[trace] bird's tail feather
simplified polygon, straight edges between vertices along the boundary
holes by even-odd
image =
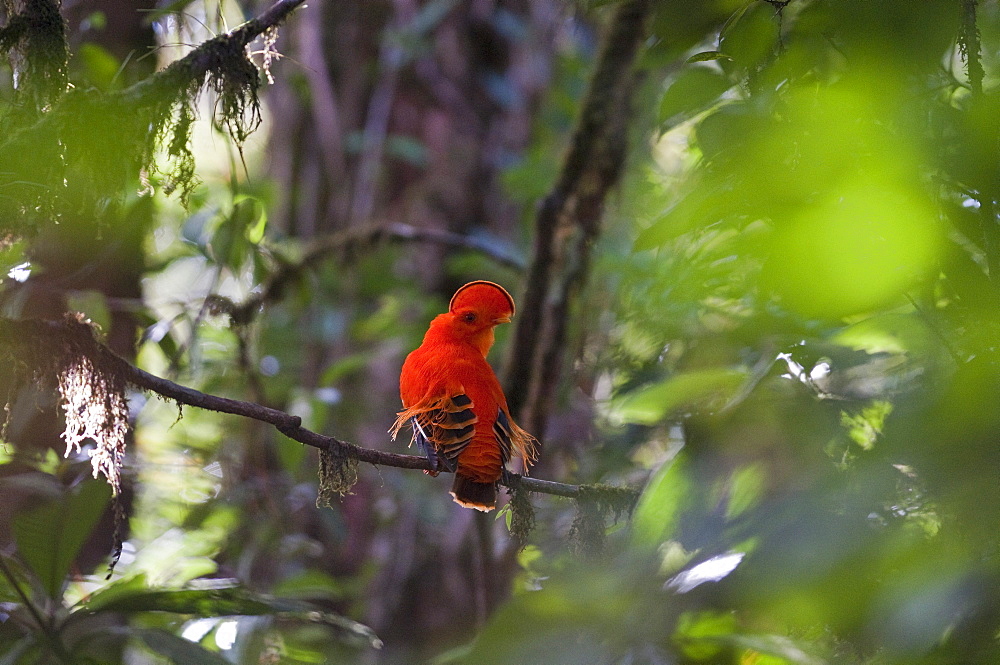
[[[495,508],[497,494],[496,483],[479,483],[465,476],[456,474],[452,487],[451,494],[456,502],[464,507],[471,508],[485,512],[489,512]]]

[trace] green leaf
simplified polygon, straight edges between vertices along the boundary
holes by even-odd
[[[259,244],[263,238],[268,222],[267,206],[260,198],[247,194],[238,194],[233,198],[234,210],[234,216],[239,212],[239,221],[244,227],[247,240],[254,245]]]
[[[90,612],[97,611],[131,613],[157,611],[205,617],[235,615],[262,615],[281,610],[300,609],[296,606],[272,600],[268,603],[263,598],[241,588],[233,586],[207,589],[179,589],[139,588],[134,582],[114,593],[107,593],[93,596],[83,607]]]
[[[111,496],[110,487],[104,482],[88,479],[69,491],[62,500],[48,503],[16,517],[14,521],[14,536],[20,556],[39,579],[42,587],[51,598],[60,598],[67,574],[74,559],[103,512]]]
[[[687,410],[720,408],[747,377],[745,370],[716,368],[690,372],[675,375],[661,382],[648,386],[623,397],[614,408],[615,415],[623,422],[650,425],[657,424],[669,416]]]
[[[660,124],[672,126],[704,110],[719,99],[720,95],[730,88],[732,84],[724,74],[710,67],[696,65],[682,69],[674,81],[666,91],[661,101],[658,116]]]
[[[731,60],[731,57],[717,50],[710,51],[706,51],[698,53],[688,58],[687,63],[705,62],[719,60]]]
[[[74,608],[83,608],[88,611],[98,611],[112,601],[138,594],[148,590],[148,581],[145,573],[140,573],[133,576],[121,578],[98,589],[78,603]]]
[[[773,52],[777,45],[779,34],[779,27],[774,8],[766,2],[749,4],[729,21],[720,33],[719,50],[731,58],[739,67],[750,68],[760,64]]]
[[[16,665],[19,663],[35,663],[40,662],[35,660],[28,660],[22,661],[21,658],[37,646],[37,638],[41,635],[37,634],[29,634],[11,645],[10,649],[5,652],[0,658],[0,665]]]
[[[235,585],[201,589],[181,589],[139,588],[138,578],[125,583],[122,588],[94,595],[84,604],[79,612],[80,617],[98,612],[116,612],[127,614],[150,612],[167,612],[176,614],[205,617],[228,616],[259,616],[280,614],[286,619],[325,625],[335,630],[341,640],[347,643],[379,648],[382,643],[369,627],[340,615],[322,610],[309,602],[259,595]]]
[[[151,650],[168,658],[178,665],[232,665],[229,661],[220,654],[209,651],[195,643],[165,631],[156,629],[140,629],[133,631]]]
[[[654,548],[672,535],[687,498],[691,496],[691,480],[687,470],[686,457],[681,453],[665,463],[655,472],[638,500],[632,519],[632,544],[641,548]]]
[[[734,615],[728,613],[709,611],[700,612],[686,612],[679,618],[674,638],[679,644],[684,654],[695,660],[709,660],[719,652],[724,644],[720,642],[719,637],[728,637],[736,627],[736,621]]]
[[[98,89],[106,90],[110,88],[121,66],[117,58],[110,51],[97,44],[88,42],[80,45],[76,53],[78,61],[82,64],[87,80]]]
[[[790,663],[796,665],[822,665],[823,660],[807,652],[794,641],[784,636],[765,634],[754,635],[746,634],[731,633],[706,636],[708,641],[743,649],[774,658],[783,663]]]

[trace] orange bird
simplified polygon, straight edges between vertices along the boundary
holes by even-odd
[[[443,470],[456,472],[451,494],[459,505],[489,512],[496,507],[497,484],[504,466],[512,455],[521,456],[527,467],[536,457],[536,440],[512,421],[503,391],[485,356],[494,343],[494,326],[509,322],[515,311],[514,301],[508,292],[497,284],[486,281],[473,281],[459,288],[451,299],[448,312],[433,318],[421,345],[407,356],[400,375],[400,393],[403,406],[391,430],[394,439],[403,426],[409,424],[413,430],[412,440],[428,456],[434,475]]]

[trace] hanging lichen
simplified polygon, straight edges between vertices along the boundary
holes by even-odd
[[[125,380],[107,367],[99,367],[92,327],[80,317],[69,315],[67,319],[67,334],[63,340],[63,352],[58,373],[58,382],[66,423],[62,437],[66,443],[66,456],[81,450],[83,443],[89,439],[96,443],[90,454],[94,477],[104,475],[116,496],[121,490],[121,468],[124,459],[128,429],[128,406]]]
[[[638,499],[639,492],[631,488],[600,484],[580,485],[577,500],[577,512],[569,531],[569,539],[574,550],[579,554],[586,557],[595,557],[603,551],[606,532],[606,522],[609,517],[614,521],[631,514]]]
[[[319,451],[319,479],[316,503],[317,508],[333,508],[334,495],[340,498],[348,494],[358,479],[358,460],[349,457],[341,453],[339,448],[334,445],[327,449]]]
[[[12,0],[5,0],[4,5],[8,18],[7,24],[0,29],[0,53],[11,53],[14,70],[15,88],[32,100],[30,104],[21,104],[18,110],[30,114],[44,111],[59,96],[67,90],[69,53],[66,38],[66,26],[57,3],[52,0],[27,0],[17,3]]]
[[[962,20],[957,41],[957,45],[962,58],[966,63],[969,85],[974,95],[981,95],[983,90],[983,81],[985,74],[981,60],[981,38],[977,20],[977,0],[962,0]]]
[[[528,543],[528,537],[535,527],[536,519],[533,505],[530,500],[530,492],[521,485],[519,476],[509,474],[505,479],[511,499],[509,504],[510,516],[508,529],[512,538],[519,550],[524,548]]]
[[[17,102],[7,108],[5,131],[0,139],[0,184],[6,196],[0,198],[0,236],[24,237],[68,212],[98,217],[107,204],[122,200],[138,179],[142,194],[153,192],[153,174],[159,174],[164,192],[177,192],[185,206],[198,183],[191,146],[191,132],[202,92],[207,89],[215,95],[213,122],[226,130],[239,148],[262,121],[258,94],[262,75],[249,56],[248,43],[258,35],[264,34],[264,66],[268,68],[275,57],[276,23],[300,3],[292,3],[270,18],[271,25],[254,20],[231,32],[210,39],[157,74],[124,90],[106,91],[93,88],[69,88],[66,76],[68,55],[64,26],[57,3],[47,0],[3,0],[9,19],[0,29],[0,53],[8,53],[15,59]],[[166,160],[157,160],[159,150],[166,152]]]
[[[115,370],[111,363],[103,363],[105,356],[95,338],[95,327],[79,315],[67,315],[62,322],[4,320],[0,326],[0,347],[6,357],[0,359],[16,368],[16,383],[23,386],[26,378],[55,377],[65,418],[65,426],[62,437],[66,444],[66,455],[81,451],[86,442],[93,441],[95,446],[89,451],[94,477],[104,475],[116,496],[121,490],[121,469],[125,453],[128,425],[127,382]],[[9,414],[9,402],[4,411]]]

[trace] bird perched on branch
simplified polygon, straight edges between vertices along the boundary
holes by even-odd
[[[536,459],[536,439],[516,425],[510,415],[505,397],[494,372],[485,358],[494,342],[495,325],[509,322],[515,311],[514,300],[504,288],[489,281],[473,281],[459,288],[450,301],[449,310],[433,319],[421,345],[407,356],[401,371],[400,393],[403,406],[391,430],[394,439],[401,428],[409,424],[413,430],[412,440],[429,458],[432,476],[441,471],[456,472],[451,494],[460,505],[486,512],[496,508],[497,482],[504,466],[513,455],[523,458],[526,469]]]

